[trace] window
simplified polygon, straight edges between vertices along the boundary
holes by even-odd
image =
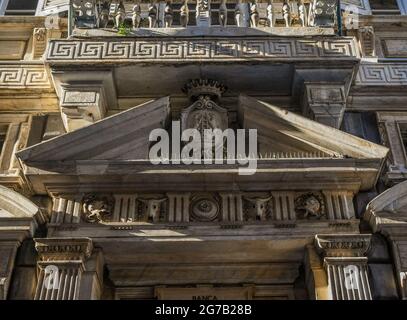
[[[400,11],[399,6],[397,0],[370,0],[370,6],[373,14],[400,14]]]
[[[407,148],[407,123],[400,123],[398,124],[401,138],[401,141],[404,147],[404,151],[407,157],[407,152],[406,154]]]
[[[35,15],[36,10],[38,2],[38,0],[1,0],[0,7],[0,14],[9,15],[20,16]]]

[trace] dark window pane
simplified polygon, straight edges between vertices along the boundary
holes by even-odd
[[[9,0],[8,5],[6,10],[35,10],[37,6],[38,0]]]
[[[0,135],[0,156],[1,154],[5,140],[6,135],[5,137],[5,135]]]
[[[399,9],[396,0],[370,0],[370,5],[372,10],[397,10]]]
[[[38,1],[39,0],[9,0],[5,13],[5,15],[34,15],[37,7]]]

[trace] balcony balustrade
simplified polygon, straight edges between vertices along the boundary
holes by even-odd
[[[266,2],[261,1],[247,2],[240,0],[235,1],[221,0],[183,0],[146,2],[137,0],[129,1],[99,0],[70,0],[70,19],[72,28],[113,29],[166,28],[210,27],[215,26],[226,27],[230,26],[259,28],[266,27],[335,27],[337,23],[337,14],[338,0],[305,0],[285,1],[278,0]]]

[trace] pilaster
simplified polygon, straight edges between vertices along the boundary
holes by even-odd
[[[35,300],[68,300],[91,299],[97,299],[101,296],[102,276],[102,270],[103,262],[101,253],[97,250],[94,251],[91,239],[87,238],[45,238],[43,239],[34,239],[36,243],[35,246],[39,256],[38,267],[38,281],[35,296]]]
[[[315,246],[322,259],[324,269],[327,275],[328,283],[328,293],[326,298],[330,300],[371,300],[372,298],[367,269],[367,253],[370,247],[371,234],[350,234],[332,235],[316,235],[315,240]]]

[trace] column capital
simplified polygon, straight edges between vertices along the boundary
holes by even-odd
[[[35,243],[35,247],[39,255],[40,260],[46,261],[73,260],[78,260],[84,262],[91,255],[93,248],[92,240],[89,238],[40,238],[34,239]]]
[[[326,259],[331,257],[350,258],[361,257],[365,257],[370,247],[371,239],[371,234],[344,234],[340,235],[330,234],[324,235],[315,235],[315,246],[320,255]]]

